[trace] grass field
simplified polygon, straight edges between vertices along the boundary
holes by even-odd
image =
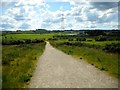
[[[5,38],[5,40],[9,39],[10,40],[14,40],[27,39],[46,39],[50,38],[54,35],[56,34],[54,33],[50,33],[52,34],[10,34],[3,36],[2,35],[2,40],[4,40]]]
[[[62,43],[64,42],[60,41],[62,42],[56,41],[56,42],[54,41],[49,42],[55,47],[61,50],[69,55],[71,55],[79,59],[80,60],[85,60],[92,65],[96,66],[95,67],[100,69],[100,70],[108,72],[109,74],[115,77],[116,77],[120,78],[120,77],[117,76],[120,76],[120,74],[118,72],[118,54],[104,52],[103,50],[99,49],[92,48],[86,47],[80,46],[82,47],[76,46],[72,46],[71,44],[71,46],[63,44]],[[105,42],[100,42],[103,43]]]
[[[34,71],[37,60],[42,53],[43,53],[45,46],[45,42],[41,42],[43,43],[31,44],[15,45],[5,45],[7,46],[3,45],[2,48],[2,77],[3,75],[2,80],[3,78],[2,87],[5,88],[22,88],[27,87],[28,82],[29,84],[30,79],[32,76],[33,71]]]

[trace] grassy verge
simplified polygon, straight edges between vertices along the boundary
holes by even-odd
[[[32,76],[33,70],[35,69],[35,65],[37,61],[37,60],[42,53],[43,53],[45,46],[45,42],[41,42],[41,43],[30,44],[14,45],[6,45],[8,46],[3,45],[2,48],[2,77],[3,75],[2,80],[3,78],[2,87],[5,88],[22,88],[27,87],[27,86],[29,83],[30,79]]]
[[[82,60],[85,60],[92,65],[96,66],[95,67],[100,69],[100,70],[108,72],[109,74],[115,77],[119,78],[120,75],[118,72],[118,54],[108,53],[103,51],[99,49],[91,48],[83,46],[76,46],[72,45],[74,46],[71,45],[71,46],[63,44],[61,43],[63,42],[50,42],[53,46],[57,48],[70,55],[72,55]]]

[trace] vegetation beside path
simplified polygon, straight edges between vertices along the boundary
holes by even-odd
[[[103,49],[102,51],[103,47],[101,48],[100,49],[98,45],[98,48],[97,45],[93,47],[92,45],[79,42],[59,40],[53,41],[54,40],[50,41],[51,45],[61,50],[69,55],[71,55],[80,59],[81,60],[85,60],[92,65],[93,65],[97,68],[103,71],[105,71],[109,73],[111,75],[115,77],[120,78],[120,75],[118,71],[118,64],[120,67],[120,63],[118,63],[118,59],[119,53],[118,55],[119,51],[118,53],[105,52]],[[102,41],[101,43],[103,43]],[[117,45],[119,45],[118,43]]]
[[[2,80],[3,80],[2,83],[2,88],[23,88],[27,87],[32,76],[32,74],[35,68],[37,60],[43,52],[45,47],[45,42],[41,42],[39,43],[31,43],[27,44],[13,45],[3,45],[2,48],[2,77],[3,75]]]
[[[36,63],[38,59],[42,54],[45,48],[45,39],[49,38],[53,36],[53,34],[8,34],[10,33],[3,35],[0,38],[3,41],[0,41],[2,44],[2,76],[2,88],[26,88],[29,83],[29,82],[31,78],[36,65]]]

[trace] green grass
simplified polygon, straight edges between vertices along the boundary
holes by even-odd
[[[92,45],[95,44],[93,45],[104,46],[107,44],[118,43],[120,41],[81,41],[84,43]]]
[[[35,68],[37,60],[39,57],[43,52],[45,47],[45,43],[39,43],[37,44],[31,44],[15,45],[10,45],[4,46],[3,44],[2,49],[2,77],[3,75],[2,80],[3,78],[2,87],[5,88],[22,88],[27,87],[32,76],[32,74]]]
[[[4,39],[7,40],[7,39],[10,40],[14,40],[27,39],[46,39],[50,38],[56,34],[54,33],[50,33],[52,34],[10,34],[3,36],[2,37],[3,41]]]
[[[75,39],[74,37],[74,41],[70,41],[73,42],[80,42],[91,45],[95,45],[103,47],[107,44],[118,43],[120,42],[120,41],[114,41],[116,40],[112,41],[94,41],[96,40],[90,41],[75,41]],[[58,39],[58,40],[54,42],[65,42],[69,40],[67,39]]]
[[[50,42],[53,46],[61,50],[69,55],[71,55],[75,57],[79,58],[79,60],[85,60],[92,65],[93,65],[97,68],[99,68],[99,69],[107,72],[111,75],[115,77],[116,77],[120,78],[120,77],[117,76],[120,76],[120,74],[118,72],[118,54],[108,53],[105,52],[99,49],[84,47],[72,46],[64,45],[60,45],[61,42]]]

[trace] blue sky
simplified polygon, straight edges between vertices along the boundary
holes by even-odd
[[[64,11],[72,9],[70,8],[74,6],[69,4],[71,3],[67,2],[45,2],[50,6],[49,9],[51,11],[63,10]]]
[[[79,2],[76,0],[43,0],[19,0],[3,0],[1,4],[0,5],[0,15],[1,13],[0,20],[2,21],[0,26],[0,30],[10,30],[14,31],[19,29],[24,30],[30,30],[30,29],[34,30],[40,28],[48,29],[49,30],[56,30],[69,29],[77,30],[86,29],[118,29],[118,7],[120,7],[117,1],[117,0],[113,2],[107,2],[101,1],[97,2],[81,0],[81,2]]]

